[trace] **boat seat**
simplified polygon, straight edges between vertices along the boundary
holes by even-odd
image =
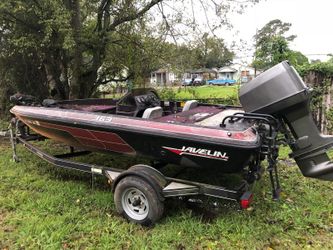
[[[143,119],[151,119],[158,118],[162,117],[163,111],[163,109],[159,106],[151,108],[149,108],[145,109],[145,110],[142,116]]]
[[[189,100],[191,101],[186,101],[182,110],[182,112],[190,110],[197,107],[198,105],[198,101],[196,100]]]

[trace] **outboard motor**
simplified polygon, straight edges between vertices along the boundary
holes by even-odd
[[[247,112],[267,114],[273,115],[278,118],[288,126],[294,140],[288,142],[293,152],[291,155],[295,160],[302,172],[304,176],[333,181],[333,163],[329,158],[326,152],[333,144],[333,136],[321,135],[313,120],[310,110],[310,99],[311,91],[304,83],[294,68],[285,61],[264,72],[250,82],[243,85],[240,89],[239,99],[245,111]]]

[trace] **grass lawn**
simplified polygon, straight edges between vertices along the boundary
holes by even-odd
[[[189,206],[185,202],[175,199],[166,200],[165,217],[155,227],[147,228],[129,223],[116,214],[112,194],[105,178],[94,178],[90,175],[56,168],[33,156],[20,146],[18,152],[22,162],[17,163],[11,162],[11,152],[8,142],[2,140],[0,144],[0,249],[287,249],[301,249],[305,248],[326,249],[333,249],[333,183],[303,178],[291,160],[282,160],[279,165],[283,190],[281,199],[278,203],[271,200],[267,175],[254,187],[255,199],[252,207],[245,211],[239,211],[234,203],[225,203],[216,209],[207,204]],[[131,159],[119,157],[96,155],[80,158],[85,161],[124,167],[143,161],[142,159]],[[45,142],[40,145],[44,148],[51,148],[55,151],[59,150],[59,146]],[[287,153],[287,149],[282,149],[282,159]]]
[[[303,177],[293,161],[287,158],[289,150],[285,147],[281,150],[279,166],[282,189],[281,200],[277,202],[271,200],[269,179],[267,173],[254,187],[254,201],[250,209],[243,211],[238,210],[237,204],[225,202],[213,208],[211,199],[201,205],[190,204],[178,199],[168,199],[165,203],[165,217],[151,229],[129,223],[116,213],[112,194],[105,178],[93,176],[54,167],[26,151],[22,146],[17,147],[21,161],[15,164],[11,159],[11,149],[8,141],[0,138],[0,249],[205,249],[333,249],[333,182],[326,182]],[[189,98],[224,98],[228,96],[237,96],[237,87],[202,86],[195,88],[175,88],[171,94],[180,99]],[[80,161],[126,168],[137,163],[144,163],[146,159],[139,159],[94,154],[90,156],[81,157]],[[54,153],[62,150],[62,145],[42,141],[39,145],[45,149],[50,149]],[[207,171],[197,170],[196,175],[207,176]],[[0,122],[0,128],[5,129],[8,125],[4,122]],[[220,179],[215,176],[211,178]]]
[[[218,98],[231,99],[238,100],[238,92],[239,86],[215,86],[203,85],[205,86],[189,87],[178,87],[158,88],[156,89],[159,93],[162,99],[195,99],[193,98],[201,99]],[[123,95],[117,94],[115,95],[111,94],[106,96],[106,98],[118,98]]]
[[[186,99],[195,98],[203,99],[210,98],[219,98],[238,97],[238,86],[212,86],[204,85],[206,86],[190,87],[183,87],[179,89],[179,87],[176,91],[176,98],[182,99],[182,98]]]

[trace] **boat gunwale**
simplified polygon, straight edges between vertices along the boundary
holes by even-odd
[[[141,118],[118,115],[84,111],[70,109],[50,108],[42,107],[20,106],[15,106],[9,111],[20,118],[20,116],[26,119],[33,119],[50,123],[85,129],[92,129],[98,131],[106,131],[110,132],[115,130],[120,131],[150,135],[174,138],[178,139],[181,138],[185,140],[195,141],[195,140],[220,146],[237,147],[248,149],[253,149],[261,147],[261,141],[260,137],[257,133],[253,133],[253,140],[233,138],[229,137],[215,137],[211,135],[197,134],[172,131],[167,131],[154,128],[154,129],[147,127],[136,127],[128,123],[120,123],[91,121],[84,119],[61,117],[54,115],[42,115],[35,112],[22,111],[21,107],[26,107],[37,110],[39,109],[65,112],[68,113],[78,113],[100,117],[117,118],[124,119],[129,121],[134,120],[144,122],[154,123],[185,127],[200,129],[217,130],[222,130],[227,133],[243,133],[253,129],[250,127],[242,131],[233,131],[210,127],[201,126],[194,124],[186,124],[172,123],[150,120],[144,120]]]

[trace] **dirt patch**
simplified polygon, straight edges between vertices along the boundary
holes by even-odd
[[[9,240],[7,236],[11,234],[11,233],[15,231],[15,227],[13,226],[6,225],[5,220],[8,215],[8,212],[0,210],[0,232],[3,232],[4,237],[5,235],[4,239],[0,239],[0,249],[11,249],[11,246],[15,243],[10,240]]]
[[[9,213],[10,212],[8,212],[4,210],[0,210],[0,231],[2,231],[6,233],[10,233],[10,232],[14,231],[14,227],[6,225],[5,221]]]
[[[0,210],[0,227],[2,225],[6,216],[7,212],[3,211],[5,210]]]

